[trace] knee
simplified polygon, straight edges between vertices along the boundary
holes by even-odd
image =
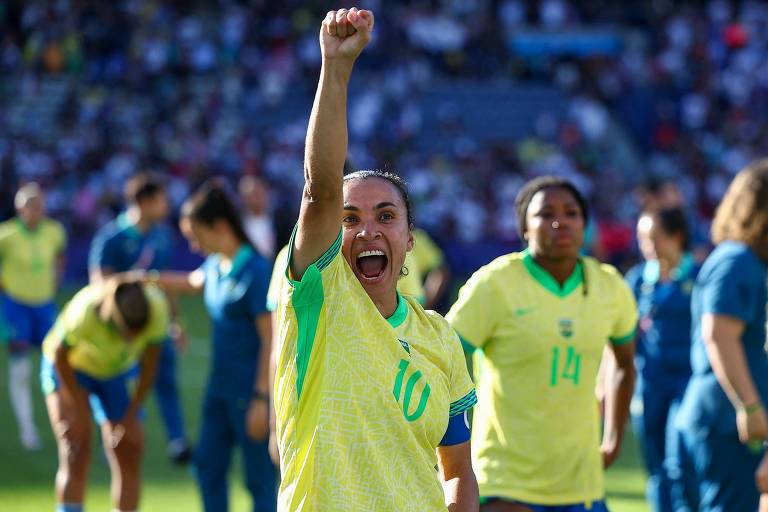
[[[64,434],[58,438],[59,456],[60,468],[76,474],[84,473],[87,469],[90,461],[91,453],[90,435],[86,432],[73,434]]]

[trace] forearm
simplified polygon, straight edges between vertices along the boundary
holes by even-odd
[[[128,414],[135,414],[151,389],[154,383],[157,372],[158,365],[161,348],[161,344],[153,344],[146,348],[142,357],[140,368],[140,372],[137,384],[129,406]]]
[[[748,368],[742,344],[739,340],[731,340],[714,338],[706,342],[707,351],[715,376],[731,402],[736,409],[742,408],[759,402],[760,398]]]
[[[79,404],[87,398],[84,391],[77,382],[75,372],[68,360],[68,348],[64,346],[60,346],[56,351],[54,365],[60,382],[59,389],[65,397],[74,403]]]
[[[615,446],[620,446],[623,437],[625,426],[629,417],[629,411],[635,383],[635,370],[633,365],[627,366],[619,366],[611,365],[606,378],[605,401],[605,413],[603,437],[603,443]]]
[[[191,273],[187,272],[178,272],[169,271],[157,273],[147,272],[144,281],[154,283],[169,295],[169,305],[171,309],[172,318],[176,318],[179,310],[178,303],[174,295],[183,294],[192,294],[199,293],[201,288],[192,283]]]
[[[455,477],[441,482],[443,487],[445,498],[445,502],[450,512],[454,512],[477,511],[479,507],[479,492],[477,482],[473,472],[467,474]]]

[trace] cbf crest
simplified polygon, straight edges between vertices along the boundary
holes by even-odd
[[[565,338],[570,338],[573,334],[573,320],[566,318],[561,318],[558,322],[559,331],[561,335]]]

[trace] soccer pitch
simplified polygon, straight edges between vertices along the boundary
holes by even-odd
[[[39,512],[54,509],[53,482],[57,464],[55,444],[47,418],[42,396],[36,386],[36,420],[41,429],[44,445],[43,451],[31,453],[24,451],[17,440],[17,432],[9,402],[7,384],[7,356],[4,349],[0,359],[0,492],[0,511],[27,512]],[[202,509],[193,474],[189,468],[176,468],[168,462],[165,451],[165,438],[154,399],[150,397],[146,409],[146,440],[141,507],[143,511],[196,511]],[[190,339],[190,347],[179,359],[180,383],[188,434],[194,441],[199,426],[200,406],[208,373],[209,360],[208,321],[201,299],[196,297],[182,300],[183,317]],[[635,440],[628,434],[619,460],[607,473],[608,504],[612,512],[639,512],[649,510],[644,499],[645,474],[641,466]],[[85,505],[85,510],[109,510],[109,472],[95,432],[93,457]],[[241,482],[240,466],[235,457],[236,463],[231,472],[230,512],[245,512],[250,510],[250,501]]]

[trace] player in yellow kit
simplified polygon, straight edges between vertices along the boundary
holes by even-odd
[[[483,355],[477,390],[478,404],[474,414],[472,440],[473,462],[485,511],[572,512],[604,510],[603,467],[610,465],[618,453],[634,384],[633,353],[637,313],[632,293],[614,268],[580,255],[587,215],[586,203],[574,185],[560,178],[544,177],[533,180],[522,188],[516,202],[520,232],[529,245],[524,252],[505,255],[478,270],[463,287],[447,318],[465,342],[482,350]],[[619,369],[609,380],[602,446],[595,389],[598,368],[605,344],[611,346]]]
[[[415,297],[427,309],[434,309],[450,283],[450,272],[442,252],[426,231],[417,228],[413,230],[414,243],[413,250],[409,252],[406,258],[405,267],[408,273],[398,282],[398,289],[402,294]]]
[[[440,315],[424,311],[416,300],[403,298],[395,291],[406,253],[412,246],[412,220],[406,187],[398,176],[378,171],[361,171],[341,177],[347,151],[346,94],[353,63],[370,38],[374,14],[354,9],[329,12],[321,27],[322,71],[306,139],[305,186],[299,220],[290,244],[288,278],[278,309],[279,332],[275,389],[276,427],[282,477],[278,500],[279,510],[302,511],[328,510],[339,511],[447,510],[477,510],[477,484],[471,469],[466,412],[476,401],[458,338]]]
[[[143,286],[139,283],[122,277],[111,277],[97,284],[89,285],[76,294],[64,309],[44,341],[40,376],[49,416],[59,449],[59,466],[56,478],[57,510],[63,512],[81,512],[91,455],[92,414],[101,428],[102,439],[112,475],[112,491],[113,511],[134,511],[138,506],[140,481],[139,476],[143,446],[143,431],[140,420],[140,407],[155,378],[160,349],[169,325],[169,312],[165,297],[155,285]],[[133,388],[130,384],[138,372],[138,382]]]
[[[30,388],[31,372],[30,352],[33,347],[37,350],[55,320],[56,310],[54,299],[64,261],[63,254],[66,244],[66,237],[63,227],[56,221],[45,216],[45,196],[37,183],[28,183],[20,188],[15,197],[16,217],[0,225],[0,281],[2,285],[2,313],[8,328],[9,370],[9,389],[11,401],[18,425],[22,445],[29,450],[39,449],[41,444],[36,426],[33,419],[33,405]]]

